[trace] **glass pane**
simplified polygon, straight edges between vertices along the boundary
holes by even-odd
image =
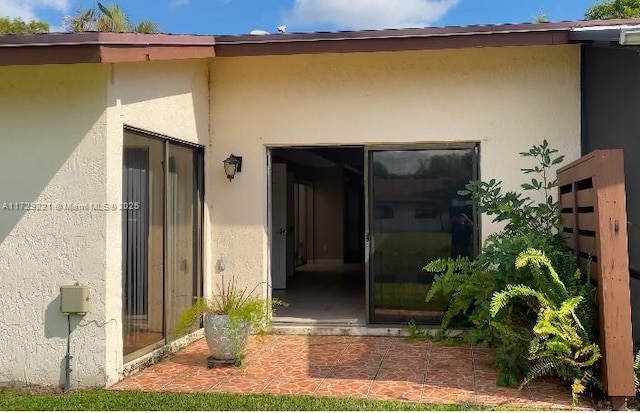
[[[176,323],[182,312],[193,304],[195,298],[200,295],[198,277],[199,260],[197,236],[199,223],[198,214],[198,192],[196,188],[197,176],[195,151],[191,148],[169,144],[169,166],[167,188],[167,255],[166,259],[167,271],[166,296],[167,306],[167,330],[170,334],[174,332]]]
[[[457,193],[474,175],[473,149],[456,149],[452,150],[424,150],[378,151],[370,152],[371,188],[372,280],[373,318],[374,323],[403,322],[413,319],[420,323],[439,323],[446,305],[446,297],[436,297],[426,304],[425,298],[434,276],[421,270],[424,265],[433,259],[460,256],[472,256],[474,251],[474,234],[475,230],[473,210]]]
[[[123,210],[123,319],[123,337],[125,362],[163,343],[164,338],[163,302],[163,255],[164,199],[163,145],[161,141],[125,133],[123,153],[123,202],[132,207]]]

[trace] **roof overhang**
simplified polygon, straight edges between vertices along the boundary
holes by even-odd
[[[203,58],[215,57],[214,47],[215,40],[213,36],[150,34],[108,33],[88,32],[86,33],[58,33],[31,35],[6,35],[0,36],[0,65],[72,64],[77,63],[112,63]]]
[[[557,45],[609,40],[619,35],[623,27],[640,27],[640,19],[628,20],[584,21],[443,27],[360,31],[228,36],[213,36],[87,32],[83,33],[60,33],[29,35],[0,35],[0,65],[72,64],[77,63],[113,63],[222,57],[302,54],[368,52],[518,46]]]
[[[619,43],[625,46],[640,46],[640,26],[632,27],[621,29]]]
[[[609,25],[594,27],[582,27],[572,29],[569,36],[572,41],[587,43],[618,43],[622,45],[629,43],[625,39],[629,38],[628,34],[640,32],[640,24],[626,24],[622,25]]]
[[[640,24],[640,20],[578,21],[547,23],[536,23],[428,28],[341,32],[301,33],[265,35],[221,36],[216,37],[216,56],[221,57],[326,53],[341,53],[412,50],[447,49],[516,46],[555,45],[580,43],[580,40],[571,37],[575,29],[608,26]]]

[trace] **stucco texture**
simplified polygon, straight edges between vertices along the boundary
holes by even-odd
[[[220,163],[230,152],[244,157],[243,171],[230,184],[219,172],[209,175],[212,185],[214,257],[225,259],[228,273],[233,273],[250,283],[268,280],[267,185],[266,148],[270,146],[305,145],[376,145],[385,144],[416,145],[447,142],[479,142],[481,154],[480,174],[482,178],[503,179],[505,189],[518,189],[521,182],[519,171],[525,164],[518,153],[545,139],[572,160],[580,155],[580,60],[579,45],[371,53],[279,56],[213,59],[212,65],[211,109],[213,164]],[[485,216],[482,221],[482,232],[484,236],[500,228]]]
[[[67,339],[67,319],[60,311],[59,287],[77,282],[91,287],[91,310],[85,317],[71,316],[72,387],[112,384],[121,378],[123,370],[122,343],[122,211],[59,211],[57,205],[120,204],[122,200],[122,168],[123,126],[128,125],[205,146],[209,140],[209,65],[207,61],[151,62],[115,65],[54,65],[0,68],[0,162],[3,172],[0,176],[0,208],[0,233],[0,383],[60,385],[64,382],[64,361]],[[46,211],[15,210],[11,202],[38,202]],[[205,243],[204,252],[211,250]]]
[[[209,65],[207,60],[188,60],[184,61],[149,62],[109,65],[107,98],[108,140],[107,150],[109,167],[106,174],[108,199],[121,203],[122,189],[123,129],[125,125],[187,142],[205,146],[205,177],[207,173],[209,152],[206,147],[209,142]],[[108,232],[115,242],[107,244],[107,317],[119,320],[118,324],[109,326],[107,336],[109,352],[106,359],[107,384],[111,384],[122,378],[123,366],[122,327],[122,234],[121,215],[109,217]],[[208,273],[210,254],[208,230],[209,210],[205,205],[204,217],[203,264],[204,275]],[[205,178],[205,197],[211,192],[207,178]],[[209,277],[205,276],[205,289]]]
[[[0,67],[0,123],[2,130],[0,137],[0,164],[3,172],[0,177],[0,292],[0,382],[59,385],[64,381],[64,359],[68,334],[66,317],[60,311],[59,287],[77,282],[91,287],[91,311],[83,318],[72,316],[71,353],[73,357],[72,386],[81,383],[86,386],[104,384],[105,378],[106,333],[102,323],[116,323],[105,318],[106,249],[106,213],[102,211],[81,211],[59,210],[61,204],[106,203],[105,179],[106,157],[106,125],[105,106],[107,91],[107,69],[97,65],[68,65],[64,66]],[[17,202],[37,202],[42,210],[18,210],[9,204]]]

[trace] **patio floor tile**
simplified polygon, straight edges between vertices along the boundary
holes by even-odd
[[[265,388],[274,380],[272,379],[251,377],[247,376],[230,376],[213,387],[211,391],[219,393],[262,393]]]
[[[210,369],[207,366],[208,351],[205,340],[199,340],[173,356],[121,381],[109,389],[116,390],[183,392],[247,393],[294,394],[320,396],[351,397],[429,403],[475,403],[503,407],[516,407],[550,409],[571,409],[571,397],[569,389],[556,380],[539,380],[520,390],[500,387],[495,383],[500,374],[493,368],[494,350],[466,345],[453,346],[423,341],[410,343],[399,337],[314,336],[268,335],[249,339],[244,367],[222,366]]]
[[[404,400],[416,402],[420,401],[422,389],[422,384],[408,381],[377,380],[372,383],[369,393],[369,398],[384,400]]]
[[[305,378],[299,378],[281,377],[276,379],[267,386],[264,391],[265,393],[291,395],[314,395],[319,386],[322,383],[323,379]]]
[[[454,404],[463,403],[467,404],[470,403],[475,403],[475,394],[472,388],[461,388],[445,385],[433,385],[425,384],[422,390],[421,402],[426,403],[450,403]]]
[[[350,397],[366,398],[369,394],[369,390],[372,384],[372,380],[333,379],[325,379],[319,386],[315,393],[316,396]]]
[[[424,382],[425,374],[425,370],[418,368],[396,368],[382,367],[378,372],[375,378],[377,382],[378,381],[384,381],[407,382],[421,384]]]
[[[376,367],[370,367],[366,366],[362,367],[349,366],[349,367],[338,366],[334,366],[331,370],[327,375],[326,378],[331,379],[354,380],[372,380],[375,378],[378,368]]]

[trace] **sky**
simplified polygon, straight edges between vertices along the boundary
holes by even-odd
[[[255,30],[277,32],[278,26],[285,25],[288,32],[302,32],[463,25],[531,22],[534,17],[544,13],[550,21],[577,20],[582,19],[585,12],[597,0],[120,0],[116,2],[136,21],[146,19],[156,21],[164,33],[207,34],[245,34]],[[78,10],[96,6],[96,0],[0,0],[0,16],[21,17],[25,20],[36,19],[47,21],[51,25],[52,31],[64,31],[64,16],[76,14]],[[102,4],[109,4],[113,0],[104,0]]]

